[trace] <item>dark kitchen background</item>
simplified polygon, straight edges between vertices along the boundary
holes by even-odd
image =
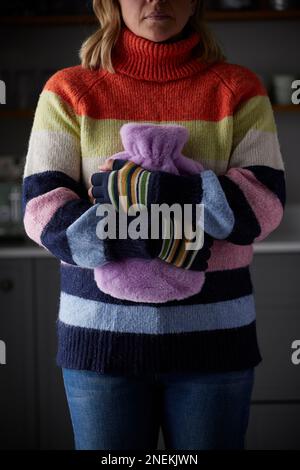
[[[6,103],[0,104],[0,350],[3,364],[0,360],[0,449],[73,449],[72,432],[60,371],[55,365],[56,339],[55,323],[58,311],[59,293],[59,262],[48,252],[26,238],[21,217],[21,180],[34,111],[41,90],[48,77],[57,70],[79,63],[78,52],[81,44],[97,27],[89,0],[43,0],[37,1],[1,0],[0,13],[0,79],[6,83]],[[300,78],[300,1],[282,0],[217,0],[208,2],[207,19],[222,44],[229,61],[247,66],[260,76],[269,90],[273,105],[286,172],[287,188],[287,204],[282,225],[265,240],[254,246],[254,260],[251,268],[256,299],[258,334],[263,361],[256,370],[256,381],[252,399],[250,422],[247,435],[247,449],[300,449],[300,364],[292,360],[294,348],[300,348],[300,164],[299,156],[300,136],[300,106],[291,102],[291,83]],[[163,438],[160,434],[159,448],[164,449]]]

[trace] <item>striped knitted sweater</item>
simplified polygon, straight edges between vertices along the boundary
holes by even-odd
[[[23,200],[24,226],[29,237],[61,260],[61,289],[57,325],[58,339],[57,364],[64,367],[127,374],[136,374],[173,371],[234,370],[258,365],[262,359],[257,340],[254,292],[249,268],[253,257],[253,243],[263,240],[280,225],[285,204],[285,174],[272,107],[266,90],[257,75],[244,66],[224,62],[209,64],[195,58],[201,35],[193,32],[179,41],[171,43],[156,43],[140,37],[124,27],[113,50],[114,75],[104,70],[87,70],[78,65],[57,71],[46,83],[39,99],[30,136],[23,178]],[[115,298],[98,290],[91,265],[101,248],[99,239],[84,237],[88,242],[85,259],[72,250],[67,231],[92,205],[87,196],[90,177],[108,157],[123,150],[119,132],[122,124],[131,122],[178,123],[189,130],[189,139],[183,150],[184,155],[202,163],[206,171],[199,173],[205,214],[205,231],[215,234],[204,285],[200,292],[182,300],[169,301],[162,304],[135,302]]]

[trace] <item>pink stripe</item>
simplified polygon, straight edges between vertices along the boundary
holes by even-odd
[[[242,267],[248,266],[252,262],[253,256],[253,245],[247,245],[245,246],[233,244],[225,240],[215,240],[211,249],[211,256],[208,261],[208,267],[207,271],[216,271],[221,270],[236,269]]]
[[[274,230],[279,226],[283,216],[283,207],[278,197],[268,188],[260,182],[250,170],[239,168],[231,168],[226,174],[230,179],[236,183],[243,192],[256,217],[261,229],[261,234],[255,238],[255,242],[263,240]]]
[[[33,240],[40,245],[43,246],[41,242],[41,235],[45,227],[58,209],[71,200],[79,199],[79,196],[71,190],[63,187],[59,187],[40,196],[34,198],[29,201],[26,206],[24,218],[24,225],[27,235]]]

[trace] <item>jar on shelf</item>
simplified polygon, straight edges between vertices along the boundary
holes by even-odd
[[[293,91],[292,84],[297,78],[296,74],[284,74],[280,73],[282,74],[277,74],[273,75],[272,79],[271,90],[272,97],[274,104],[287,105],[292,104],[292,97]]]
[[[293,8],[295,8],[300,5],[294,0],[269,0],[269,5],[271,9],[281,11]]]
[[[217,8],[223,10],[239,10],[252,9],[256,9],[258,6],[258,2],[255,0],[218,0],[217,3]]]
[[[12,109],[16,107],[16,103],[15,84],[15,75],[13,71],[7,68],[5,69],[0,69],[0,80],[2,80],[5,84],[5,94],[6,92],[5,101],[5,105],[6,109]]]
[[[11,155],[0,155],[0,238],[19,238],[23,239],[25,236],[25,231],[23,223],[22,204],[22,182],[23,160]]]
[[[37,100],[37,75],[35,69],[19,69],[15,71],[15,95],[16,107],[20,109],[25,109],[32,108],[35,104]]]

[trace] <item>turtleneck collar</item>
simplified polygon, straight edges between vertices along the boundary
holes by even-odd
[[[174,80],[190,76],[200,71],[208,65],[205,62],[197,60],[196,50],[201,38],[200,33],[192,31],[182,39],[172,42],[161,43],[152,41],[141,37],[132,32],[127,26],[122,26],[119,36],[112,52],[112,61],[115,71],[119,73],[123,73],[137,79],[156,81],[163,81]]]

